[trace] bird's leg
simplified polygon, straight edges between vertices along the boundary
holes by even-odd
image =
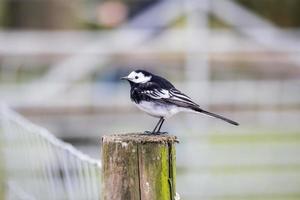
[[[163,118],[161,117],[155,127],[153,131],[152,132],[150,131],[146,131],[143,133],[148,134],[154,134],[157,132],[155,132],[157,128],[161,122],[162,119],[163,121]]]
[[[152,130],[152,134],[156,134],[157,133],[156,130],[159,125],[159,123],[160,125],[162,120],[163,120],[162,116],[156,125],[153,131]]]
[[[165,134],[168,132],[160,132],[160,130],[162,126],[163,122],[164,124],[165,119],[163,117],[162,120],[156,133],[154,134]]]

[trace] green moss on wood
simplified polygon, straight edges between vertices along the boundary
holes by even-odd
[[[169,165],[169,182],[171,194],[171,199],[173,200],[176,194],[176,151],[174,143],[169,143],[169,160],[170,158]]]
[[[124,135],[104,136],[103,141],[103,186],[104,184],[103,193],[103,199],[118,200],[108,193],[112,193],[119,192],[123,193],[121,199],[142,200],[172,200],[174,199],[176,183],[175,182],[176,169],[175,162],[175,147],[174,143],[178,140],[173,136],[158,136],[134,134]],[[128,185],[131,179],[135,183],[130,186],[135,188],[128,189],[122,185]]]
[[[149,143],[147,144],[140,144],[139,146],[140,152],[139,156],[139,160],[141,187],[141,195],[143,200],[157,199],[166,200],[171,200],[171,191],[169,185],[169,155],[168,144],[157,144]]]
[[[2,135],[3,133],[1,129],[0,128],[0,199],[5,199],[5,178],[6,178],[5,176],[4,155],[3,151],[5,143],[4,145],[3,141],[4,141],[1,137],[4,135]]]

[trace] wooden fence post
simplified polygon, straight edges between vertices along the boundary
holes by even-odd
[[[5,166],[4,157],[4,145],[5,145],[3,141],[4,141],[2,137],[3,137],[1,128],[0,126],[0,199],[5,199],[5,187],[6,189],[5,182],[5,168],[4,164]]]
[[[175,143],[178,142],[176,136],[163,135],[129,134],[124,134],[118,135],[103,136],[102,141],[102,161],[103,165],[102,174],[102,200],[174,200],[176,194],[175,190],[176,186],[176,166]]]

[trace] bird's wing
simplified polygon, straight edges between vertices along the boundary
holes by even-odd
[[[174,87],[170,89],[169,90],[164,88],[160,87],[160,85],[153,82],[148,82],[148,83],[144,85],[140,92],[144,95],[145,95],[149,97],[154,100],[157,100],[162,101],[169,104],[173,104],[178,106],[181,107],[192,108],[199,107],[199,105],[192,101],[192,99],[178,90]]]
[[[170,98],[170,96],[169,91],[160,87],[154,85],[153,84],[151,88],[144,88],[142,91],[141,89],[141,93],[153,99],[165,99]]]
[[[185,107],[190,108],[195,107],[199,107],[199,105],[192,101],[192,99],[180,91],[175,88],[173,88],[169,90],[170,97],[167,101],[181,107]]]

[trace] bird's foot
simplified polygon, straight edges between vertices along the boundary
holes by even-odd
[[[156,132],[151,134],[158,135],[164,135],[169,133],[167,132]]]
[[[151,131],[144,131],[144,134],[153,134],[153,132]]]
[[[168,132],[158,132],[148,131],[144,131],[144,134],[148,134],[157,135],[161,135],[168,134]]]

